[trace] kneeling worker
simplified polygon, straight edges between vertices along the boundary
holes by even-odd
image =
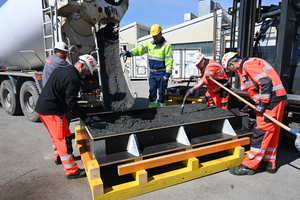
[[[72,154],[72,145],[69,140],[65,139],[71,136],[68,123],[64,114],[69,108],[77,116],[78,116],[88,124],[90,124],[92,120],[80,109],[77,102],[77,98],[80,87],[81,79],[82,78],[87,75],[92,74],[97,65],[95,59],[89,55],[84,55],[79,57],[79,61],[74,66],[62,67],[57,68],[53,71],[44,87],[35,107],[36,112],[48,131],[51,137],[54,150],[55,163],[59,157],[64,167],[65,172],[68,179],[80,178],[86,176],[84,169],[79,169],[77,163],[75,163]]]
[[[226,109],[228,108],[228,105],[229,93],[225,90],[210,80],[209,77],[213,78],[214,79],[228,88],[230,87],[230,83],[225,71],[223,67],[217,62],[213,60],[209,59],[205,59],[205,55],[204,54],[199,52],[194,55],[194,64],[195,64],[197,68],[201,70],[201,74],[197,75],[193,75],[189,78],[198,78],[203,77],[199,80],[198,84],[186,91],[193,95],[197,90],[205,85],[208,89],[202,101],[202,103],[212,106],[212,105],[216,105],[218,107]]]
[[[255,173],[255,169],[259,168],[265,170],[270,173],[275,173],[277,169],[276,166],[276,160],[278,141],[279,139],[280,127],[262,115],[264,112],[270,116],[276,118],[280,123],[282,120],[285,103],[287,98],[287,94],[277,73],[273,67],[266,61],[262,59],[253,57],[240,58],[236,52],[227,52],[222,59],[222,64],[225,69],[238,73],[240,80],[241,90],[247,92],[250,98],[256,103],[256,107],[254,111],[256,114],[256,122],[253,129],[253,137],[251,140],[251,146],[249,155],[243,161],[241,165],[229,169],[230,173],[236,175],[252,175]]]

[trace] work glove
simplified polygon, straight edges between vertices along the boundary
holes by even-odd
[[[131,56],[129,51],[122,51],[120,54],[120,58],[121,56],[126,57],[124,56],[128,57],[132,57]]]
[[[192,75],[191,74],[190,79],[194,79],[199,78],[198,75]]]
[[[264,111],[265,111],[265,107],[260,105],[257,105],[254,111],[254,112],[258,114],[263,115]]]
[[[187,92],[187,94],[190,93],[188,94],[194,95],[195,91],[195,89],[194,88],[190,88]]]
[[[85,125],[88,125],[86,126],[93,124],[93,120],[92,117],[88,116],[85,120],[84,123],[85,121]]]
[[[162,81],[163,83],[167,83],[169,79],[168,77],[164,76],[162,79]]]

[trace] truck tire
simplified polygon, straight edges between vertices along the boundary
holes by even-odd
[[[38,90],[35,83],[31,81],[28,81],[24,82],[20,90],[20,100],[22,111],[29,121],[36,122],[40,120],[35,110],[35,108],[39,95]]]
[[[18,94],[14,94],[14,92],[12,84],[10,80],[5,80],[1,83],[0,90],[0,97],[2,106],[8,114],[13,115],[21,114],[22,112],[21,108]]]

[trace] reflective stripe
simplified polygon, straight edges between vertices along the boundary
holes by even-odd
[[[53,148],[56,148],[56,145],[53,145]]]
[[[65,170],[66,169],[69,169],[73,167],[75,164],[75,162],[72,162],[72,163],[64,165]]]
[[[61,161],[63,161],[68,160],[72,158],[72,154],[68,155],[63,157],[61,157]]]
[[[57,155],[58,153],[58,151],[54,151],[54,155]]]
[[[260,97],[265,98],[270,98],[272,96],[269,94],[259,94]]]
[[[210,91],[214,92],[220,89],[222,87],[219,87],[213,90]]]
[[[274,67],[271,67],[273,66],[268,65],[265,63],[266,66],[264,67],[263,68],[264,71],[266,71]]]
[[[220,73],[213,77],[215,78],[215,79],[219,77],[221,74],[222,76],[222,74],[224,70],[223,66],[222,69]]]
[[[150,56],[149,55],[149,59],[153,59],[161,61],[164,61],[165,59],[165,57],[161,58],[163,57]]]
[[[170,56],[166,56],[165,59],[173,58],[173,55],[168,55]]]
[[[268,75],[264,72],[263,72],[259,74],[255,77],[254,77],[253,81],[257,82],[259,79],[265,76],[266,76]]]
[[[266,158],[264,159],[276,159],[276,155],[271,156],[267,155],[263,156]]]
[[[274,91],[284,88],[282,84],[275,86],[273,86],[272,91]]]
[[[144,50],[145,53],[147,53],[146,48],[142,45],[141,45],[143,50]]]
[[[252,100],[256,102],[259,98],[259,95],[256,95],[255,98],[254,96]]]
[[[262,157],[258,156],[255,156],[251,154],[249,154],[249,158],[253,159],[253,158],[258,160],[262,160]]]
[[[257,148],[251,147],[250,151],[251,151],[259,153],[265,153],[265,150]]]
[[[277,148],[272,148],[268,147],[266,151],[272,152],[276,152],[277,150]]]
[[[242,86],[241,85],[241,90],[244,90],[250,87],[254,84],[256,83],[253,81],[251,82],[246,82],[246,84]]]
[[[166,68],[163,68],[159,69],[150,69],[151,72],[157,72],[166,71]]]
[[[210,74],[214,76],[214,73],[210,71],[205,71],[205,74]]]
[[[167,70],[166,69],[166,73],[171,73],[173,71]]]

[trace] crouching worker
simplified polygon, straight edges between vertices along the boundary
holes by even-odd
[[[53,71],[44,87],[35,107],[36,112],[51,136],[54,153],[55,163],[58,164],[62,163],[65,171],[67,179],[73,179],[86,176],[84,169],[79,169],[77,163],[75,163],[72,154],[73,150],[71,140],[69,126],[65,115],[66,111],[71,110],[74,114],[78,116],[88,124],[91,123],[91,119],[83,112],[80,109],[77,102],[77,98],[80,87],[81,78],[91,73],[92,74],[97,65],[95,59],[89,55],[84,55],[79,57],[79,61],[74,66],[62,67],[57,68]]]
[[[228,88],[230,87],[230,83],[225,71],[223,67],[217,62],[213,60],[209,59],[205,59],[205,55],[204,54],[199,52],[194,55],[194,57],[193,61],[196,66],[200,71],[201,69],[201,74],[197,75],[193,75],[189,78],[201,78],[198,83],[198,84],[191,88],[186,92],[188,92],[192,95],[198,90],[205,85],[208,89],[202,101],[202,103],[212,106],[212,105],[216,105],[218,107],[226,109],[228,108],[228,105],[229,93],[225,90],[216,84],[212,81],[210,81],[209,77],[210,77],[214,79],[223,85]]]
[[[249,155],[244,159],[241,165],[229,169],[230,173],[236,175],[252,175],[255,173],[255,169],[260,168],[270,173],[274,173],[277,171],[276,164],[276,160],[278,141],[279,139],[280,127],[262,115],[265,113],[281,122],[287,97],[287,95],[279,76],[273,67],[266,61],[262,59],[253,57],[240,58],[236,52],[227,52],[222,59],[222,64],[226,70],[230,70],[238,73],[240,80],[241,90],[247,92],[250,98],[256,103],[256,107],[254,111],[256,114],[256,122],[253,129],[253,137],[251,140],[251,147]]]

